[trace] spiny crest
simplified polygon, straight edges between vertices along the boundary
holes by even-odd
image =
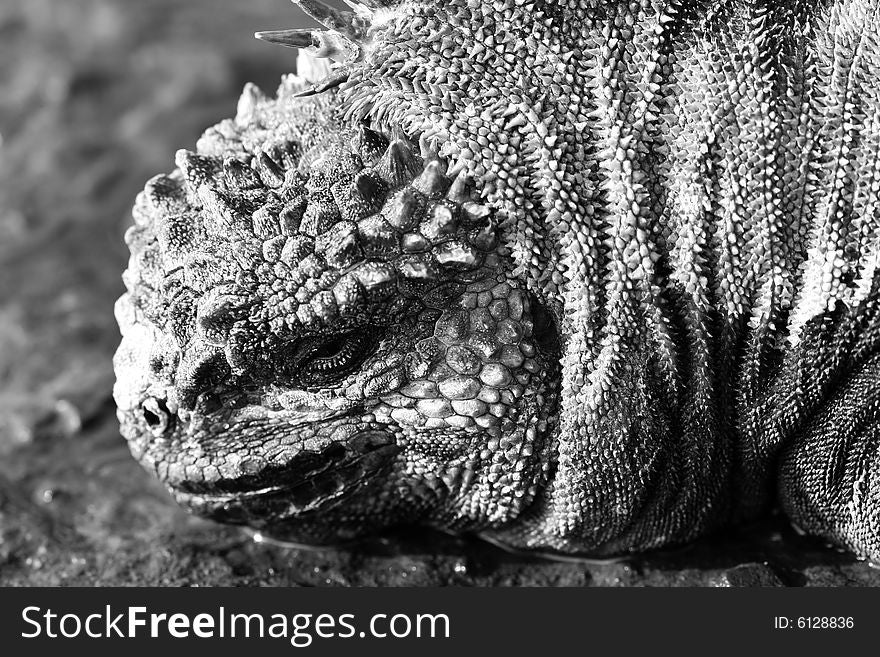
[[[463,284],[498,266],[496,227],[490,209],[472,200],[472,184],[462,172],[451,171],[425,139],[417,146],[402,137],[388,138],[363,126],[355,131],[336,132],[323,146],[310,149],[294,138],[263,143],[256,149],[214,153],[178,151],[176,172],[149,181],[135,208],[136,225],[126,236],[133,255],[125,278],[133,303],[147,320],[173,338],[182,352],[221,352],[232,372],[243,373],[261,356],[267,365],[287,344],[304,336],[388,324],[418,298],[429,298],[443,283]]]
[[[316,0],[291,0],[312,18],[324,26],[327,30],[301,29],[290,29],[263,31],[255,33],[256,38],[281,46],[302,49],[313,57],[330,60],[335,63],[330,74],[307,89],[300,92],[300,96],[308,96],[332,89],[348,80],[350,65],[363,60],[363,51],[370,41],[370,30],[375,22],[381,22],[387,14],[386,9],[396,3],[389,0],[345,0],[353,11],[341,11]]]

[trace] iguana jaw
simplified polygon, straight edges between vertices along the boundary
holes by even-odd
[[[399,451],[394,434],[382,429],[370,428],[359,431],[345,442],[331,442],[323,447],[312,449],[303,448],[284,463],[263,466],[259,463],[244,461],[238,477],[207,483],[181,482],[170,490],[177,502],[199,514],[222,522],[269,526],[294,518],[301,518],[334,507],[358,493],[368,484],[388,474]],[[260,468],[252,474],[247,472],[249,467]]]
[[[255,404],[235,408],[223,407],[206,414],[198,408],[164,418],[161,425],[147,421],[148,409],[168,408],[153,385],[141,395],[142,401],[134,408],[119,411],[122,432],[137,460],[164,484],[178,502],[194,513],[224,522],[265,526],[329,508],[357,494],[372,480],[387,477],[398,453],[399,429],[370,422],[362,407],[354,405],[335,411],[315,408],[310,411],[272,411]],[[157,435],[159,425],[164,431]]]

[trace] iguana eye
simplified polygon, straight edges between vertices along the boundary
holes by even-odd
[[[298,376],[306,384],[320,384],[329,382],[347,375],[359,366],[372,351],[374,333],[368,329],[354,331],[327,337],[316,341],[299,365]]]
[[[152,434],[157,437],[164,435],[173,425],[173,416],[166,405],[165,401],[150,397],[145,400],[141,406],[141,413]]]

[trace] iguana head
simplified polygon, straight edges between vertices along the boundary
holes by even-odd
[[[193,511],[225,522],[249,524],[277,537],[323,543],[408,521],[479,530],[512,519],[532,498],[542,478],[543,439],[554,395],[550,385],[555,334],[545,314],[511,273],[493,210],[482,204],[469,176],[451,169],[427,140],[341,126],[333,120],[332,97],[292,99],[303,84],[291,81],[276,102],[247,89],[236,118],[206,133],[197,152],[180,151],[174,173],[151,180],[134,207],[135,224],[126,235],[132,256],[124,278],[128,290],[116,306],[123,339],[115,358],[117,382],[114,392],[123,431],[136,458],[168,486],[177,500]]]

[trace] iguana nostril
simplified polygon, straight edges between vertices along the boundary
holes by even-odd
[[[158,427],[161,422],[161,418],[148,409],[144,407],[143,414],[145,419],[148,425],[152,428]]]
[[[149,428],[152,434],[157,437],[165,434],[173,425],[173,416],[167,406],[166,401],[150,397],[143,402],[141,406],[142,416]]]

